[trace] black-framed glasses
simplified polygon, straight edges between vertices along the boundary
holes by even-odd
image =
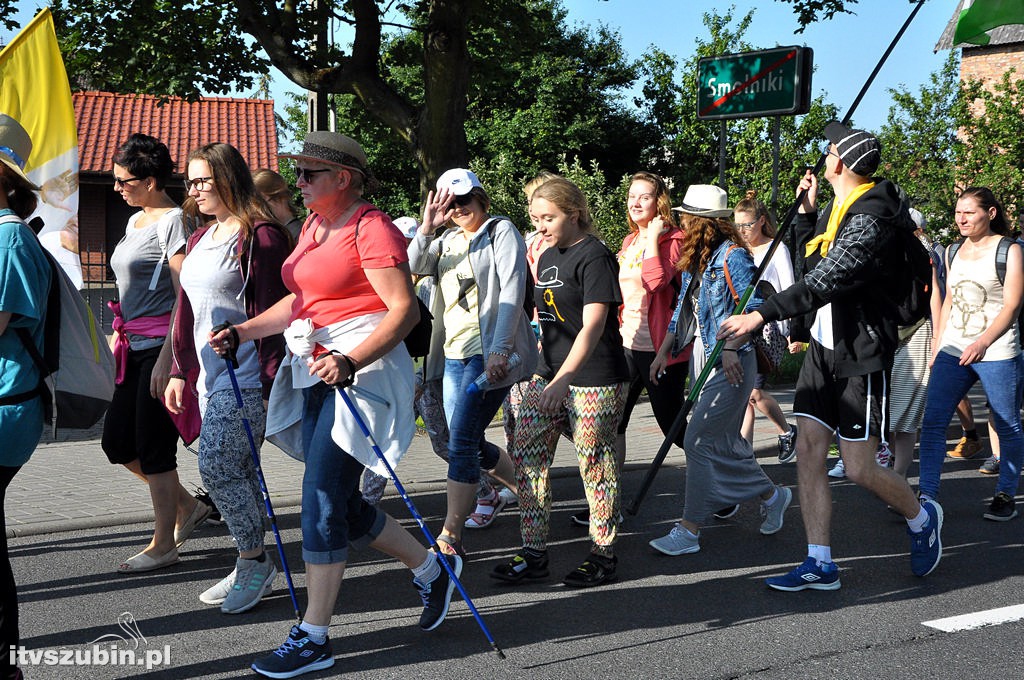
[[[187,192],[195,189],[198,191],[204,191],[209,190],[214,178],[212,177],[197,177],[199,178],[185,179],[184,184]]]
[[[302,180],[307,183],[311,183],[317,174],[332,172],[332,169],[314,169],[295,167],[295,171],[297,180]]]
[[[751,222],[736,223],[737,229],[744,230],[750,230],[756,225],[759,220],[749,221]]]
[[[121,178],[114,176],[113,181],[117,189],[124,189],[126,185],[128,185],[133,182],[139,181],[144,178],[136,177]]]

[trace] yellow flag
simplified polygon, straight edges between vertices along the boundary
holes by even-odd
[[[39,239],[55,257],[78,287],[82,287],[82,276],[78,245],[79,166],[77,132],[69,83],[57,42],[52,16],[49,9],[43,9],[0,53],[0,111],[18,120],[31,137],[33,147],[25,168],[28,178],[41,187],[39,208],[35,214],[45,222]]]

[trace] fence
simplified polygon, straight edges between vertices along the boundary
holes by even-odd
[[[90,245],[79,252],[82,264],[83,284],[82,292],[83,297],[95,316],[100,327],[106,335],[112,334],[112,314],[107,305],[107,301],[116,300],[118,296],[115,282],[107,264],[107,256],[105,250],[93,250]]]

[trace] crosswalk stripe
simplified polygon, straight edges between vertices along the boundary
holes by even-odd
[[[1008,623],[1024,619],[1024,604],[1020,604],[945,618],[922,622],[923,625],[947,632],[953,632],[976,629],[986,626]]]

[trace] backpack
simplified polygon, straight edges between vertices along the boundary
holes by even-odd
[[[894,295],[890,298],[894,306],[895,318],[903,336],[910,329],[916,330],[923,323],[929,314],[933,266],[932,258],[927,249],[914,233],[900,224],[896,229],[898,250],[893,266],[897,276],[893,287]]]
[[[114,392],[115,366],[112,354],[90,308],[67,275],[48,251],[42,248],[51,268],[51,283],[47,299],[44,327],[44,347],[41,355],[26,328],[15,329],[19,338],[41,373],[42,379],[37,390],[43,397],[47,420],[51,423],[55,437],[57,428],[85,429],[97,424],[106,411]]]
[[[1017,241],[1009,237],[1003,236],[997,244],[995,256],[995,264],[996,274],[1001,286],[1004,283],[1007,265],[1007,259],[1009,247]],[[946,250],[948,258],[949,267],[951,267],[954,258],[959,249],[964,244],[964,238],[950,244]],[[1024,328],[1024,306],[1023,304],[1017,318],[1018,329]]]

